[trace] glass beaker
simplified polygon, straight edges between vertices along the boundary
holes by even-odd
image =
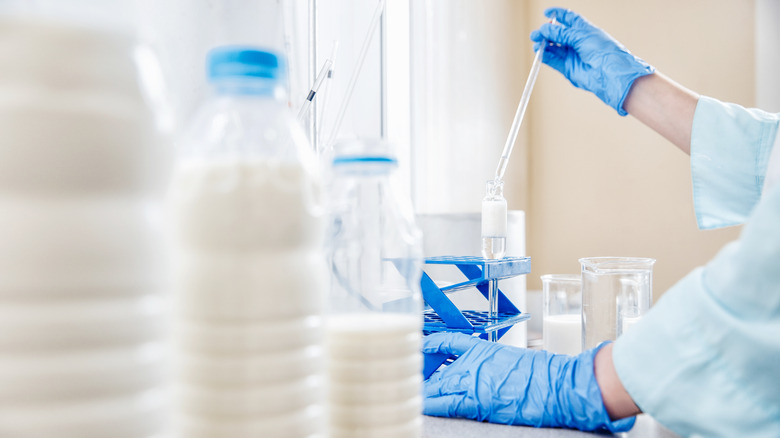
[[[573,355],[579,354],[582,350],[582,279],[580,275],[560,274],[549,274],[541,276],[543,287],[543,341],[544,349],[553,353]]]
[[[614,340],[632,325],[638,321],[649,308],[652,302],[652,270],[656,259],[648,258],[618,257],[596,257],[579,259],[582,269],[582,329],[582,351],[598,346],[603,341]]]

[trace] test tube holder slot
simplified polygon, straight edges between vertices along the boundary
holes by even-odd
[[[489,282],[502,280],[530,273],[531,261],[529,257],[508,257],[501,259],[489,259],[475,257],[439,256],[425,259],[426,265],[454,265],[467,279],[462,282],[440,287],[431,276],[423,272],[421,282],[422,294],[428,308],[424,312],[424,320],[423,331],[424,335],[439,332],[458,332],[475,335],[487,339],[490,332],[497,332],[497,338],[501,337],[514,325],[530,318],[529,314],[521,312],[498,287],[496,295],[498,311],[495,317],[491,317],[488,311],[468,310],[460,310],[447,295],[452,292],[473,288],[477,289],[485,298],[489,299]],[[426,379],[450,358],[447,354],[425,354],[423,375]]]

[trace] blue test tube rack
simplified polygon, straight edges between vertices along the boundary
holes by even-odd
[[[423,330],[424,335],[439,332],[458,332],[475,335],[487,339],[490,333],[497,332],[496,338],[500,338],[514,325],[530,318],[529,314],[520,311],[498,287],[497,291],[498,311],[496,317],[491,317],[487,311],[461,310],[448,298],[447,294],[455,291],[476,288],[485,298],[489,299],[489,283],[531,273],[531,261],[529,257],[507,257],[500,259],[489,259],[475,257],[439,256],[425,259],[426,265],[454,265],[467,279],[462,282],[441,287],[424,271],[421,280],[422,295],[426,303]],[[425,354],[423,374],[426,379],[452,357],[444,354]]]

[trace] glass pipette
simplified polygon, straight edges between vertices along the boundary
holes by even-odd
[[[517,109],[511,128],[496,171],[495,180],[502,181],[505,173],[508,162],[518,135],[521,124],[524,117],[531,94],[541,67],[543,53],[547,44],[547,40],[543,40],[535,55],[534,60]],[[551,19],[549,23],[555,23],[555,19]]]
[[[332,65],[327,75],[327,79],[324,84],[321,90],[318,90],[318,98],[319,105],[322,110],[318,115],[316,123],[317,125],[315,131],[318,136],[316,143],[316,151],[319,156],[321,152],[324,134],[323,128],[325,117],[325,109],[328,104],[329,93],[332,88],[332,84],[336,74],[337,64],[337,57],[339,44],[338,40],[334,40],[330,56],[328,59],[332,60]]]
[[[332,147],[337,137],[357,81],[367,55],[373,35],[378,26],[385,7],[386,0],[379,0],[373,15],[365,38],[357,59],[356,65],[353,71],[346,89],[345,95],[338,112],[335,121],[329,140],[325,145],[326,149]]]
[[[314,98],[321,85],[327,76],[333,64],[332,59],[327,59],[315,80],[305,100],[298,113],[297,118],[299,122],[303,123]]]

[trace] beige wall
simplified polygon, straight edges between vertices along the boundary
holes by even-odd
[[[527,199],[510,198],[510,208],[526,208],[528,215],[528,254],[533,258],[533,274],[528,278],[530,290],[540,288],[539,276],[546,273],[579,273],[578,257],[606,255],[652,257],[657,259],[654,292],[656,298],[693,268],[706,262],[727,242],[738,237],[738,228],[713,231],[697,231],[692,202],[688,157],[662,138],[631,117],[622,118],[592,95],[576,88],[554,70],[544,66],[537,83],[528,114],[529,180]],[[569,3],[531,0],[526,2],[525,26],[530,30],[542,23],[542,10],[551,5],[570,6],[610,33],[632,51],[678,82],[702,94],[752,107],[754,95],[754,1],[710,0],[671,1],[583,0]]]

